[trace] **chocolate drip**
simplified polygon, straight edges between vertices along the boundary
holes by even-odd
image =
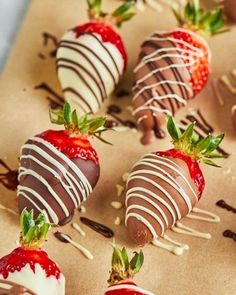
[[[108,107],[107,114],[109,114],[111,116],[124,126],[129,128],[132,129],[137,128],[135,123],[129,120],[124,120],[117,116],[116,114],[118,114],[122,112],[121,108],[119,106],[115,105],[111,105]],[[113,120],[112,122],[114,122]]]
[[[42,90],[49,94],[53,96],[53,98],[49,97],[51,96],[46,96],[46,99],[49,101],[51,109],[52,108],[56,108],[63,107],[64,103],[64,98],[54,91],[47,83],[43,82],[34,87],[34,89],[38,90]]]
[[[15,191],[17,189],[18,183],[18,170],[12,170],[1,158],[0,161],[0,166],[4,167],[7,171],[6,173],[0,173],[0,183],[4,185],[7,189]]]
[[[7,280],[0,280],[0,295],[35,295],[37,294],[27,288],[23,286]]]
[[[107,238],[110,238],[114,236],[114,234],[112,230],[106,226],[89,219],[85,217],[80,217],[81,222],[102,235]]]
[[[38,57],[41,59],[46,59],[46,56],[44,54],[40,53],[38,53]]]
[[[70,239],[72,238],[68,235],[58,231],[54,233],[54,236],[60,241],[64,243],[69,243],[69,241],[62,236],[66,236],[70,238]]]
[[[230,238],[234,240],[236,243],[236,232],[231,231],[231,230],[228,229],[224,231],[223,234],[224,237]]]
[[[228,204],[223,200],[220,200],[216,202],[216,205],[222,208],[232,212],[235,213],[236,213],[236,208],[235,208]]]
[[[50,33],[46,32],[44,32],[42,33],[43,39],[43,44],[45,47],[48,46],[49,42],[51,42],[54,47],[54,49],[49,52],[49,56],[52,57],[56,57],[57,48],[58,44],[58,41],[56,37]]]

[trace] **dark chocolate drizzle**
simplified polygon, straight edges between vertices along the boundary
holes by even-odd
[[[81,222],[102,235],[107,238],[110,238],[114,236],[114,232],[109,228],[106,226],[89,219],[85,217],[80,217]]]
[[[18,183],[18,170],[12,170],[1,158],[0,160],[0,166],[4,167],[4,168],[8,171],[4,173],[0,173],[0,183],[6,187],[7,189],[15,191],[17,189]]]
[[[128,90],[122,89],[118,91],[117,91],[115,95],[116,95],[117,98],[122,98],[130,95],[130,92]]]
[[[58,44],[58,40],[55,36],[50,33],[46,32],[43,32],[42,34],[43,40],[43,44],[46,48],[48,46],[49,42],[54,46],[53,50],[50,51],[49,54],[50,57],[56,57],[57,48]]]
[[[117,121],[113,120],[107,120],[104,126],[106,128],[110,129],[118,126],[119,124]]]
[[[50,95],[49,97],[47,94],[46,98],[49,102],[50,107],[54,109],[57,108],[63,107],[64,103],[64,98],[60,95],[47,84],[48,83],[42,82],[34,87],[34,89],[38,90],[42,90],[46,92],[46,93]]]
[[[68,240],[67,240],[62,236],[64,235],[70,238],[70,239],[72,238],[68,235],[58,231],[54,233],[54,236],[60,241],[64,243],[69,243]]]
[[[216,205],[222,208],[227,210],[228,211],[232,211],[230,212],[236,213],[236,208],[235,208],[228,204],[223,200],[220,200],[216,202]]]
[[[234,232],[232,231],[228,229],[224,231],[223,234],[224,237],[233,239],[236,243],[236,232]]]
[[[124,120],[117,116],[117,114],[121,113],[122,111],[122,110],[119,106],[115,105],[110,105],[107,110],[107,114],[108,114],[112,117],[122,125],[131,129],[134,128],[136,129],[137,127],[135,123],[129,120]]]

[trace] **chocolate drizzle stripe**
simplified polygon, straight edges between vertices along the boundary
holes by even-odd
[[[48,84],[43,82],[44,83],[41,83],[35,86],[34,89],[35,89],[39,90],[37,89],[43,90],[52,95],[62,103],[64,104],[64,98],[54,91]]]
[[[81,222],[102,235],[107,238],[110,238],[114,236],[114,234],[112,230],[106,226],[102,224],[96,222],[85,217],[80,217]]]
[[[100,100],[98,100],[98,104],[100,108],[101,104],[101,101],[103,101],[103,98],[106,94],[102,91],[105,89],[102,89],[100,84],[99,82],[93,74],[89,71],[81,64],[76,62],[69,59],[64,58],[61,58],[57,59],[57,69],[59,69],[61,65],[60,66],[60,62],[65,63],[72,64],[79,68],[77,69],[82,69],[94,82],[97,86],[98,89],[100,93]]]
[[[66,236],[72,240],[70,236],[66,234],[62,233],[58,231],[54,233],[54,236],[60,241],[64,243],[69,243],[69,241],[63,237]]]
[[[170,69],[175,77],[176,79],[176,81],[180,81],[183,82],[181,75],[177,67],[171,67]],[[151,47],[158,50],[162,49],[162,47],[152,41],[149,40],[145,42],[144,45]],[[189,96],[188,92],[186,88],[184,89],[185,93],[184,95],[184,93],[181,85],[178,85],[181,92],[181,94],[183,98],[188,99],[189,97]],[[169,57],[165,57],[163,58],[169,66],[173,65],[174,64],[171,58]],[[160,55],[166,55],[167,53],[166,51],[162,51]],[[176,48],[176,50],[178,49],[174,43],[170,42],[172,44],[173,48]],[[169,84],[168,86],[169,86],[170,93],[173,93],[173,91]]]
[[[79,98],[85,103],[88,108],[90,112],[92,112],[92,108],[91,107],[87,101],[88,100],[85,100],[81,94],[74,89],[70,87],[68,87],[64,89],[63,90],[64,93],[69,92],[73,93],[75,95]],[[86,113],[88,112],[82,105],[81,103],[77,102],[75,103],[79,104],[80,108]]]
[[[99,99],[97,95],[93,89],[86,80],[83,76],[77,69],[72,66],[67,65],[63,64],[59,65],[58,66],[58,71],[61,67],[62,68],[73,71],[79,78],[87,87],[94,96],[96,99],[99,106],[100,104],[100,103]],[[83,97],[83,101],[86,101],[85,97],[84,99]]]
[[[216,202],[216,205],[222,208],[228,210],[226,211],[231,211],[231,212],[236,214],[236,208],[235,208],[228,204],[223,200],[220,200]]]
[[[81,44],[77,42],[62,40],[59,45],[59,47],[64,48],[70,49],[79,53],[80,53],[80,50],[72,46],[69,45],[74,45],[75,45],[79,47],[83,48],[90,52],[93,56],[97,58],[97,59],[105,68],[110,75],[113,81],[114,86],[118,85],[117,84],[116,79],[112,72],[103,60],[90,48],[83,44]],[[70,44],[68,45],[66,44]]]
[[[88,180],[81,170],[67,157],[53,146],[40,137],[32,137],[22,148],[22,153],[20,175],[20,181],[22,176],[27,175],[36,179],[33,181],[37,184],[33,187],[28,186],[27,183],[22,182],[18,187],[17,195],[21,198],[27,198],[31,201],[33,195],[34,202],[45,208],[48,213],[50,222],[57,224],[64,218],[69,218],[73,213],[73,209],[79,205],[81,201],[86,199],[92,190],[92,188]],[[26,157],[30,156],[34,157],[36,162],[45,169],[44,173],[39,177],[36,172],[28,168]],[[52,188],[53,183],[46,180],[51,178],[46,177],[47,173],[53,173],[58,184],[56,189]],[[46,196],[44,199],[43,189],[43,185],[45,185],[51,195],[52,199],[50,205],[47,201]],[[66,195],[67,199],[61,199],[59,195],[59,186],[61,186]],[[64,181],[58,173],[58,170],[62,174]],[[39,181],[39,186],[36,182]],[[68,170],[64,167],[70,168]],[[37,208],[35,204],[32,205]],[[29,150],[31,153],[29,156]]]
[[[110,57],[113,62],[114,65],[117,71],[118,76],[120,76],[120,74],[118,66],[116,63],[115,59],[114,58],[107,48],[106,47],[100,40],[98,37],[91,33],[86,33],[86,34],[91,36],[96,39],[99,44],[100,44]]]
[[[78,49],[77,49],[82,57],[86,60],[93,69],[97,75],[99,80],[98,82],[95,78],[94,76],[94,81],[95,79],[100,86],[101,83],[103,94],[103,96],[106,97],[107,95],[105,85],[101,75],[100,74],[98,70],[90,59],[88,59],[88,58],[84,52]],[[65,60],[69,61],[74,64],[78,66],[79,66],[79,64],[72,60],[60,58],[61,59],[57,59],[57,63],[61,60]],[[87,72],[89,72],[88,69]],[[89,74],[92,75],[92,73]]]

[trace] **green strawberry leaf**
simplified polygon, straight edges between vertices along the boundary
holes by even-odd
[[[204,158],[203,157],[203,162],[208,165],[219,168],[220,168],[222,167],[216,164],[212,161],[210,159]]]
[[[113,17],[118,17],[122,15],[126,12],[133,6],[133,2],[131,1],[129,1],[123,4],[115,10],[112,14]]]
[[[181,137],[180,136],[181,141],[189,142],[190,144],[192,141],[193,135],[195,124],[196,123],[191,123],[184,132]]]
[[[63,110],[64,119],[67,125],[68,123],[68,125],[71,124],[71,108],[69,103],[67,102],[65,102]]]
[[[121,252],[123,260],[125,267],[126,270],[128,270],[129,266],[129,260],[127,251],[125,247],[123,247]]]
[[[135,254],[133,258],[131,259],[130,263],[130,267],[133,273],[135,274],[139,272],[143,264],[144,260],[144,256],[142,251],[141,249],[140,253],[135,252]]]
[[[181,138],[182,134],[178,126],[176,125],[172,116],[167,116],[167,128],[169,133],[173,140],[177,141]]]

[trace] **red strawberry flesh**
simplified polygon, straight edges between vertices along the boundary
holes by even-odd
[[[122,40],[120,36],[115,31],[112,26],[104,22],[90,22],[80,26],[77,26],[74,30],[76,33],[76,37],[79,38],[82,34],[87,33],[95,33],[100,35],[102,39],[103,42],[109,42],[116,46],[117,50],[118,49],[122,56],[124,63],[124,69],[125,71],[127,60],[127,56],[123,41]]]
[[[191,75],[191,79],[190,83],[194,92],[195,95],[199,93],[205,86],[207,82],[209,75],[209,69],[210,65],[209,62],[208,49],[205,44],[200,39],[201,37],[194,36],[192,32],[185,31],[177,29],[170,34],[176,39],[187,42],[190,46],[195,46],[193,47],[198,48],[204,53],[202,57],[196,56],[192,56],[192,57],[196,63],[192,66],[187,67]],[[190,62],[189,55],[188,53],[181,53],[183,54],[185,63],[189,63]],[[182,49],[189,50],[189,47],[181,43],[177,42],[177,46],[178,46]]]
[[[177,158],[182,160],[187,164],[191,178],[193,179],[198,189],[199,195],[199,200],[203,192],[205,186],[205,182],[204,177],[200,168],[197,160],[192,157],[185,154],[182,151],[174,149],[170,149],[170,150],[158,152],[156,154],[160,156],[166,157],[170,157]]]
[[[55,147],[61,152],[63,153],[71,159],[76,158],[81,158],[85,160],[91,160],[95,162],[98,166],[99,161],[97,153],[90,143],[86,136],[79,135],[69,135],[67,131],[63,130],[55,131],[57,130],[48,130],[38,135],[41,139],[42,138],[50,143]]]
[[[24,248],[19,247],[14,250],[10,254],[5,256],[0,259],[0,273],[3,277],[6,280],[10,273],[15,273],[13,272],[19,271],[23,268],[28,264],[34,273],[35,271],[35,264],[38,263],[42,268],[45,272],[47,277],[51,276],[55,276],[58,280],[59,279],[61,271],[60,270],[56,264],[50,259],[45,251],[39,249],[37,250],[32,250]]]
[[[109,291],[109,287],[108,289],[105,293],[104,295],[144,295],[146,294],[138,291],[132,290],[132,286],[137,286],[134,282],[130,281],[126,282],[128,281],[123,281],[119,283],[112,286],[117,286],[125,284],[126,286],[127,284],[131,286],[130,290],[129,288],[124,289],[122,288],[118,290],[113,290]]]

